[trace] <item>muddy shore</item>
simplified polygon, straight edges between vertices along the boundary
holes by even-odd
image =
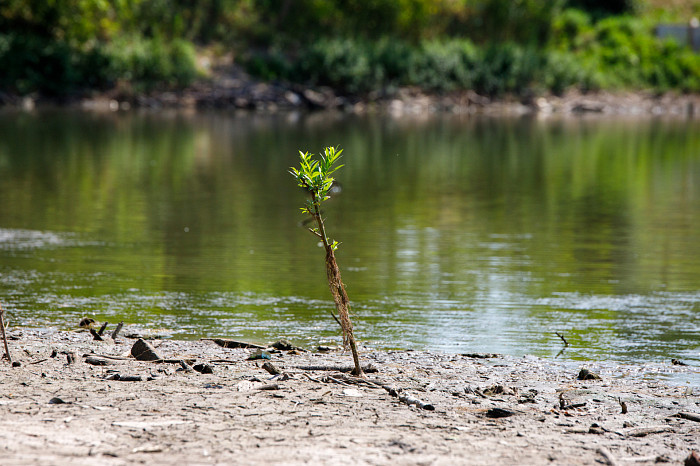
[[[670,384],[630,373],[630,368],[589,364],[576,367],[528,356],[519,358],[492,354],[447,354],[411,351],[362,351],[362,363],[373,368],[362,381],[342,371],[352,360],[338,349],[286,349],[225,348],[213,341],[149,340],[161,362],[136,361],[131,351],[138,339],[122,337],[97,341],[86,331],[10,329],[10,348],[15,368],[6,360],[0,361],[0,429],[2,465],[59,464],[342,464],[400,465],[495,464],[569,465],[683,463],[693,451],[700,452],[700,388]],[[602,378],[579,380],[583,367]],[[695,367],[677,366],[678,371],[698,371]],[[248,359],[258,351],[264,359]]]
[[[240,66],[228,64],[213,67],[206,78],[200,79],[185,89],[136,93],[127,86],[118,86],[111,90],[64,97],[58,100],[32,96],[19,97],[0,92],[0,106],[21,108],[28,110],[43,106],[61,106],[96,111],[127,111],[135,109],[228,110],[272,113],[276,112],[332,110],[355,114],[385,113],[397,116],[403,115],[454,114],[507,116],[530,115],[558,115],[571,116],[594,115],[633,116],[669,116],[687,118],[700,118],[700,94],[689,94],[677,92],[658,93],[649,91],[586,92],[571,90],[562,95],[534,95],[527,97],[503,96],[492,98],[469,91],[434,93],[415,88],[380,89],[363,95],[345,95],[327,87],[314,87],[282,82],[263,82],[247,74]]]

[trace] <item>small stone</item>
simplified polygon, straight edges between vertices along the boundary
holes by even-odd
[[[88,356],[85,360],[86,363],[91,365],[100,366],[104,366],[112,364],[116,363],[115,362],[108,359],[94,356]]]
[[[151,361],[158,360],[162,359],[156,352],[154,348],[151,344],[140,338],[136,341],[132,347],[131,352],[132,356],[136,359],[142,361]]]
[[[517,411],[506,408],[496,408],[498,407],[489,409],[486,413],[486,416],[490,418],[498,418],[509,417],[520,413]]]
[[[580,370],[580,371],[577,378],[579,380],[602,380],[602,378],[597,374],[585,368],[584,368]]]
[[[96,323],[97,322],[93,319],[88,317],[84,317],[86,318],[81,319],[79,323],[79,326],[82,328],[86,328],[90,327]]]
[[[294,349],[294,347],[289,341],[282,339],[281,339],[271,345],[272,347],[276,349],[285,351],[289,351]]]
[[[194,364],[196,365],[192,366],[194,370],[200,373],[205,374],[212,374],[213,372],[213,368],[211,365],[207,364]]]
[[[696,451],[692,451],[689,456],[685,459],[684,466],[700,466],[700,454]]]

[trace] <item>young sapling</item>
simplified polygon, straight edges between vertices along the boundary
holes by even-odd
[[[340,244],[336,241],[329,241],[321,211],[321,204],[330,198],[329,194],[335,180],[331,175],[344,165],[335,165],[343,151],[332,147],[326,147],[323,152],[318,158],[307,152],[300,152],[300,168],[291,167],[290,172],[295,178],[299,186],[307,191],[310,197],[301,211],[311,217],[317,226],[308,229],[320,239],[325,250],[325,257],[326,271],[329,287],[334,300],[342,330],[344,347],[351,350],[354,363],[353,375],[364,376],[360,363],[352,323],[349,316],[350,308],[349,300],[335,257],[335,252]]]

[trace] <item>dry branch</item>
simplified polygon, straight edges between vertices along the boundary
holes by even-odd
[[[10,364],[12,364],[12,360],[8,345],[6,332],[4,320],[4,315],[5,311],[0,302],[0,326],[5,350],[5,354]]]

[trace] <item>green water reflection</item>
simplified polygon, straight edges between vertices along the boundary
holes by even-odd
[[[296,162],[298,149],[317,151],[325,145],[342,145],[346,166],[338,173],[344,191],[326,207],[332,237],[342,242],[338,257],[355,311],[358,336],[372,346],[430,348],[451,351],[487,351],[555,356],[561,345],[553,330],[565,333],[572,344],[563,357],[629,361],[700,360],[700,121],[583,119],[552,120],[518,119],[352,117],[339,115],[159,114],[140,113],[99,115],[62,111],[0,114],[0,296],[17,324],[71,327],[83,314],[170,329],[176,337],[227,336],[268,340],[282,336],[304,343],[337,338],[337,326],[327,317],[331,299],[324,280],[323,255],[310,234],[298,226],[303,198],[285,169]]]

